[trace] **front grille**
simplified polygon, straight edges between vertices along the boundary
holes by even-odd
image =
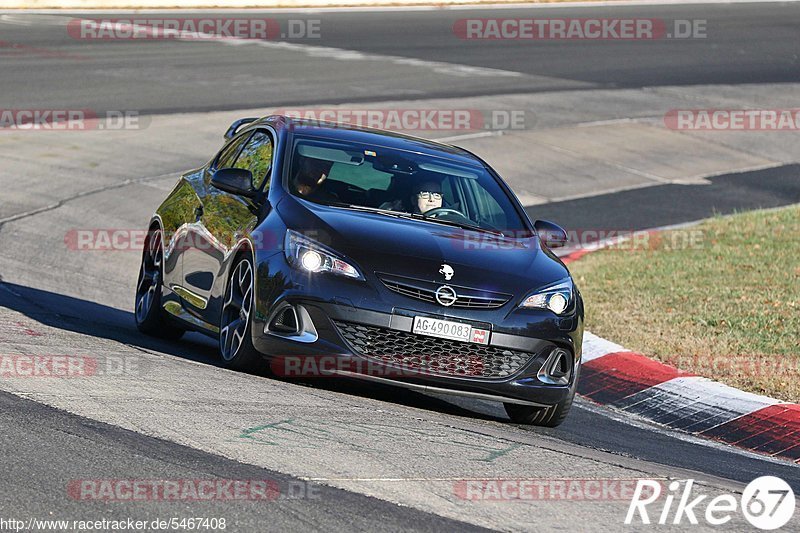
[[[435,297],[436,290],[442,285],[433,283],[387,275],[378,275],[382,282],[389,289],[401,295],[431,303],[438,304]],[[457,299],[451,307],[458,308],[483,309],[494,309],[503,306],[511,297],[505,294],[483,291],[456,286]]]
[[[336,327],[355,353],[386,364],[424,373],[453,376],[493,378],[502,378],[512,375],[524,366],[534,354],[484,345],[437,338],[386,328],[370,326],[346,322],[334,321]]]

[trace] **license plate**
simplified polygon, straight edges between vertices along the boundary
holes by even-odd
[[[416,316],[413,322],[413,333],[453,340],[482,344],[488,344],[490,334],[488,330],[475,328],[468,324],[426,317]]]

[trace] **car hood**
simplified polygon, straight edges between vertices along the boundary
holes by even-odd
[[[445,225],[341,208],[325,206],[292,198],[279,204],[279,212],[287,227],[304,234],[338,252],[354,263],[366,276],[382,273],[434,282],[511,294],[519,297],[531,290],[538,289],[565,278],[569,275],[565,266],[548,250],[542,248],[538,237],[510,239],[483,232],[472,231]],[[442,271],[446,263],[455,273],[448,280]]]

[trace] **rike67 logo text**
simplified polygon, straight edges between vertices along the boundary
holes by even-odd
[[[674,481],[669,484],[667,494],[662,496],[662,483],[654,480],[639,480],[626,515],[625,524],[639,523],[646,524],[656,523],[661,525],[668,524],[678,525],[687,523],[695,525],[699,523],[698,517],[704,518],[706,523],[715,526],[727,524],[740,512],[751,525],[762,530],[774,530],[784,526],[791,520],[795,509],[795,496],[790,486],[780,478],[771,476],[762,476],[750,482],[743,492],[739,501],[733,494],[722,494],[710,499],[708,495],[694,493],[694,480]]]

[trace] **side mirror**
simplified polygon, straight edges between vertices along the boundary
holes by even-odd
[[[255,197],[258,192],[253,186],[253,177],[251,172],[247,169],[231,168],[216,170],[211,180],[211,185],[223,191],[233,194],[250,198]]]
[[[566,231],[555,223],[544,220],[537,220],[534,224],[534,228],[542,242],[549,248],[557,248],[564,247],[568,241],[568,236]]]

